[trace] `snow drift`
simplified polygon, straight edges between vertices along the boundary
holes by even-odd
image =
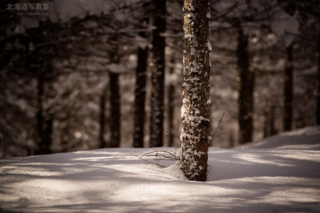
[[[320,130],[315,127],[311,127],[276,136],[245,146],[246,149],[227,149],[209,148],[209,159],[210,171],[207,182],[189,182],[183,175],[179,168],[178,163],[168,161],[164,162],[167,167],[163,169],[151,164],[147,164],[133,155],[141,155],[153,149],[135,149],[131,148],[111,149],[106,149],[20,158],[15,158],[1,161],[0,192],[0,205],[3,212],[260,212],[320,212]],[[272,149],[250,149],[263,141],[263,147],[275,147]],[[174,148],[161,148],[158,150],[174,150]]]

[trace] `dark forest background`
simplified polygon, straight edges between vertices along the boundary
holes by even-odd
[[[170,0],[68,1],[1,1],[0,32],[0,110],[1,154],[3,158],[103,148],[127,147],[181,146],[179,141],[182,82],[183,41],[183,0]],[[284,132],[309,126],[320,125],[320,6],[318,0],[280,0],[276,1],[258,0],[210,0],[210,13],[208,13],[211,50],[210,54],[211,70],[210,82],[211,86],[211,136],[215,132],[224,113],[220,126],[209,146],[229,148]]]

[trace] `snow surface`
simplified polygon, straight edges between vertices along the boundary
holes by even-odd
[[[167,168],[160,168],[156,165],[148,164],[134,156],[143,154],[153,149],[136,149],[130,148],[106,149],[20,158],[14,158],[1,161],[0,174],[0,206],[3,212],[260,212],[276,213],[283,212],[320,212],[320,128],[313,127],[306,128],[266,139],[262,141],[250,144],[241,149],[229,149],[209,148],[209,159],[210,171],[207,182],[191,182],[185,179],[179,167],[179,162],[170,161],[162,162]],[[174,150],[174,148],[160,148],[157,150]],[[261,149],[257,147],[274,147],[271,149]]]

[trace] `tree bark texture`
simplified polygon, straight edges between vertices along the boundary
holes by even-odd
[[[114,148],[120,147],[120,136],[121,116],[121,112],[119,84],[119,74],[115,73],[109,72],[110,88],[110,133],[111,133],[109,146],[107,147]]]
[[[152,17],[153,21],[153,26],[157,27],[152,32],[152,50],[151,73],[151,101],[150,124],[150,138],[149,147],[163,147],[163,130],[164,108],[164,82],[165,60],[165,38],[163,35],[166,29],[166,22],[165,18],[166,10],[166,0],[154,0],[153,3],[154,12]]]
[[[138,63],[136,71],[135,97],[134,114],[134,125],[133,130],[134,128],[133,139],[133,147],[138,148],[142,148],[144,145],[144,129],[145,111],[146,81],[147,67],[148,51],[148,47],[143,48],[139,46],[138,51]]]
[[[184,36],[183,73],[183,103],[181,111],[182,122],[182,126],[180,138],[182,142],[181,148],[182,152],[181,167],[185,175],[189,180],[206,181],[207,177],[208,143],[208,139],[210,126],[209,111],[210,104],[209,95],[210,86],[209,81],[210,69],[209,54],[211,47],[208,37],[209,36],[208,27],[209,7],[208,0],[184,0],[184,5],[183,9],[184,15]]]
[[[252,141],[253,123],[252,117],[253,113],[253,99],[254,77],[254,73],[249,70],[249,63],[248,40],[248,36],[244,34],[241,26],[238,31],[238,44],[236,53],[237,55],[237,64],[239,80],[238,81],[238,89],[239,93],[238,108],[239,138],[239,144],[244,144]]]
[[[292,63],[293,59],[293,45],[291,44],[290,46],[286,48],[287,56],[287,60],[284,75],[284,108],[283,127],[284,131],[291,131],[292,129],[293,115],[293,67]]]

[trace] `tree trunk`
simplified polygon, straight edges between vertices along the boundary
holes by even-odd
[[[52,143],[53,127],[54,117],[53,115],[49,115],[49,117],[46,121],[45,134],[45,138],[46,138],[44,142],[46,145],[46,149],[48,150],[47,154],[51,154],[52,152],[50,148],[50,147]]]
[[[284,110],[283,127],[284,131],[289,131],[292,129],[293,113],[293,68],[292,63],[293,57],[292,59],[293,49],[293,44],[290,45],[290,46],[286,48],[287,55],[287,59],[285,71],[284,76]]]
[[[317,87],[317,104],[316,108],[317,106],[316,113],[316,124],[319,125],[320,125],[320,18],[318,18],[318,49],[317,47],[318,51],[318,70]]]
[[[265,116],[264,131],[264,138],[277,134],[277,132],[275,128],[275,108],[274,106],[270,106],[267,112],[265,112]]]
[[[144,145],[144,130],[145,110],[146,82],[148,51],[148,47],[143,48],[139,46],[138,51],[138,63],[136,71],[135,97],[134,114],[134,120],[133,147],[138,148],[142,148]]]
[[[269,130],[270,128],[270,134],[268,135],[272,136],[276,134],[277,134],[277,130],[275,128],[275,108],[273,105],[270,110],[271,111],[270,114],[270,126]]]
[[[170,147],[174,147],[174,137],[173,133],[174,125],[174,105],[175,89],[174,84],[170,79],[170,83],[168,89],[168,128],[169,132],[168,139],[168,146]],[[170,69],[170,76],[174,74],[174,58],[172,58],[170,62],[171,62],[172,66]]]
[[[110,88],[110,134],[111,132],[110,142],[108,147],[113,148],[121,147],[120,146],[120,127],[121,123],[120,118],[121,112],[120,107],[120,103],[119,78],[119,74],[115,73],[109,72]]]
[[[209,51],[211,51],[211,46],[208,39],[209,34],[208,29],[208,0],[184,0],[184,34],[185,40],[184,44],[183,67],[183,103],[181,111],[182,123],[181,135],[180,135],[182,154],[181,164],[183,172],[189,180],[206,181],[207,177],[208,143],[209,130],[210,126],[209,111],[210,104],[209,97],[210,84],[209,83],[210,68],[209,57]]]
[[[37,85],[37,111],[36,115],[37,125],[37,142],[38,148],[36,154],[44,154],[43,145],[43,128],[44,124],[43,111],[43,100],[44,86],[42,78],[38,77],[37,80],[38,80]]]
[[[266,109],[264,112],[264,126],[263,130],[264,134],[264,138],[268,137],[269,135],[269,113]]]
[[[45,128],[45,120],[43,112],[43,108],[44,88],[44,80],[41,74],[40,73],[37,79],[38,82],[37,87],[37,111],[36,115],[37,127],[36,126],[37,132],[37,139],[38,149],[36,152],[37,155],[48,154],[52,153],[51,152],[50,147],[50,141],[47,141],[46,133]]]
[[[106,148],[107,146],[107,144],[104,137],[105,132],[106,128],[106,113],[105,115],[106,110],[107,92],[107,85],[106,85],[102,92],[102,93],[100,97],[100,110],[99,121],[100,125],[99,136],[99,148]]]
[[[238,108],[239,112],[238,116],[239,130],[239,144],[244,144],[252,141],[253,123],[252,117],[253,113],[253,99],[254,77],[254,73],[249,70],[249,64],[248,41],[248,36],[244,34],[242,29],[240,26],[238,33],[237,59],[237,63],[239,79],[238,84],[239,97]]]
[[[164,81],[165,59],[165,38],[162,33],[165,33],[166,27],[165,15],[166,13],[166,0],[161,0],[159,1],[153,1],[154,7],[153,20],[153,24],[156,28],[152,33],[153,38],[152,41],[152,45],[151,80],[151,101],[150,124],[150,147],[159,147],[163,146],[163,129],[164,107]]]

